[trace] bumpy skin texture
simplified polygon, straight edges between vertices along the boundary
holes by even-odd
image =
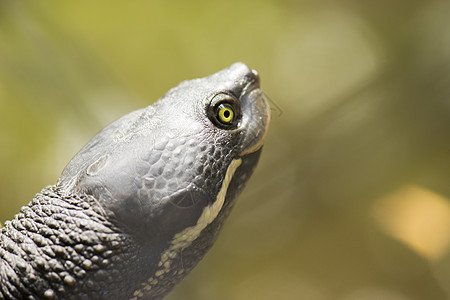
[[[160,299],[191,270],[212,246],[225,219],[256,165],[269,122],[268,106],[259,87],[259,76],[244,64],[238,63],[211,76],[183,82],[151,106],[132,112],[108,126],[91,140],[68,164],[56,185],[45,188],[10,222],[6,223],[0,234],[0,299],[40,298],[55,299]],[[235,117],[232,122],[224,124],[217,120],[217,108],[222,102],[234,107]]]
[[[0,237],[0,277],[1,281],[0,298],[11,299],[20,299],[24,298],[39,299],[71,298],[78,299],[117,297],[122,299],[132,292],[133,273],[142,267],[136,255],[139,251],[132,236],[122,234],[118,229],[104,218],[99,207],[91,197],[79,197],[75,195],[63,195],[57,187],[47,187],[37,195],[29,205],[21,209],[12,222],[6,224]],[[128,280],[128,285],[122,282]]]

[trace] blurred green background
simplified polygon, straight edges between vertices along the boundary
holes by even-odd
[[[318,299],[361,300],[450,299],[450,4],[449,0],[411,1],[226,1],[23,1],[1,0],[0,10],[0,221],[8,220],[43,187],[55,183],[66,163],[100,129],[125,113],[150,104],[183,80],[207,75],[241,60],[260,72],[263,89],[272,100],[272,124],[259,167],[238,202],[215,246],[194,271],[166,299]]]

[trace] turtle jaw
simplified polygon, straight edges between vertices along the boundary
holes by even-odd
[[[267,136],[270,122],[270,107],[261,89],[255,88],[245,97],[243,105],[249,106],[250,116],[243,118],[243,122],[247,123],[245,134],[246,135],[245,140],[242,144],[239,156],[242,157],[260,150],[264,143]]]

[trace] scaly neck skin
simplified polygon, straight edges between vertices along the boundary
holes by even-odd
[[[190,246],[173,252],[171,256],[171,269],[161,273],[161,253],[168,249],[168,244],[156,244],[132,236],[106,219],[103,212],[93,197],[70,195],[64,195],[58,187],[50,186],[38,193],[29,205],[22,208],[12,221],[6,222],[0,232],[0,299],[19,299],[23,298],[42,299],[160,299],[172,289],[182,278],[186,276],[211,247],[225,218],[220,217],[204,230],[201,234]]]
[[[120,299],[130,297],[139,284],[151,269],[151,253],[143,253],[143,248],[137,240],[123,232],[103,217],[101,209],[92,198],[71,196],[63,196],[56,186],[46,188],[34,197],[32,202],[27,206],[0,230],[0,299],[31,298],[47,299],[74,298],[103,299],[101,298]]]

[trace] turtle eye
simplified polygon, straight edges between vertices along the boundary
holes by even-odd
[[[225,93],[222,93],[215,95],[207,107],[207,115],[211,122],[216,126],[221,129],[230,130],[236,129],[239,125],[239,121],[241,117],[241,111],[240,107],[239,102],[235,97],[229,94]]]
[[[224,125],[231,125],[233,122],[235,118],[235,114],[234,109],[231,104],[225,103],[220,103],[216,108],[216,117],[218,121]]]

